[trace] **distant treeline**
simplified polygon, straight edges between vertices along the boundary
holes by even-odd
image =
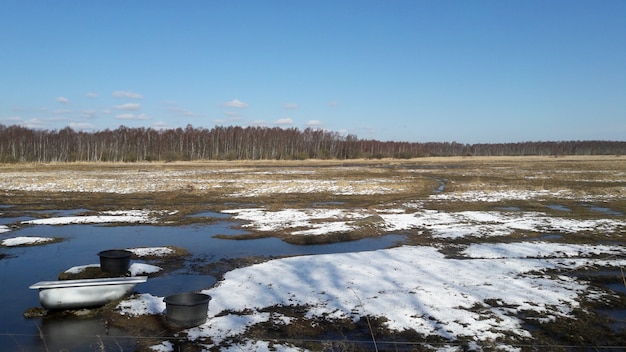
[[[21,162],[73,162],[78,161],[105,162],[169,161],[190,160],[270,160],[385,158],[407,158],[437,156],[477,156],[572,155],[626,155],[626,141],[569,141],[480,144],[467,144],[452,142],[409,143],[358,139],[355,135],[342,135],[336,132],[309,128],[302,130],[295,128],[242,127],[234,126],[228,127],[200,128],[189,125],[185,128],[170,129],[130,128],[123,126],[116,129],[92,132],[76,131],[68,127],[60,130],[42,130],[0,125],[0,162],[6,163]]]

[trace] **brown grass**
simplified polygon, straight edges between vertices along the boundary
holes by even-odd
[[[301,204],[313,202],[347,201],[357,206],[425,197],[438,187],[441,180],[446,180],[446,192],[533,190],[568,191],[574,196],[626,196],[626,157],[555,157],[431,158],[406,160],[294,161],[260,161],[153,163],[72,163],[46,164],[0,164],[0,193],[9,203],[36,209],[38,204],[53,203],[62,206],[65,202],[71,207],[79,202],[90,208],[123,206],[190,205],[195,208],[199,204],[218,204],[246,201],[280,207],[284,204]]]

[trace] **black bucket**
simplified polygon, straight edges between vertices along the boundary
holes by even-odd
[[[98,255],[100,258],[100,267],[102,271],[114,274],[125,274],[128,270],[130,266],[130,261],[132,252],[126,250],[115,249],[111,250],[107,250],[99,252]]]
[[[168,296],[163,299],[166,304],[166,316],[169,323],[177,327],[187,328],[200,325],[206,322],[207,318],[209,301],[211,300],[211,296],[200,293],[181,293]]]

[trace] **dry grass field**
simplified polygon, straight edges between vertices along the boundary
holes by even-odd
[[[68,163],[46,164],[0,164],[0,189],[5,197],[11,197],[13,193],[26,196],[40,192],[65,194],[70,199],[73,194],[90,193],[123,194],[143,193],[155,198],[169,194],[179,194],[235,198],[263,198],[269,195],[281,194],[288,198],[289,194],[315,193],[339,196],[361,196],[390,195],[398,197],[430,194],[438,180],[446,180],[446,192],[462,192],[475,191],[488,192],[517,190],[524,191],[568,191],[572,196],[618,198],[626,195],[624,184],[626,180],[626,157],[602,156],[583,157],[469,157],[429,158],[406,160],[387,160],[223,161],[156,163]]]
[[[584,157],[472,157],[428,158],[407,160],[287,161],[243,161],[152,163],[70,163],[48,164],[0,164],[0,195],[2,202],[23,210],[81,208],[94,210],[125,209],[158,209],[176,207],[180,216],[210,208],[218,210],[231,203],[248,203],[275,209],[340,203],[344,207],[370,207],[418,201],[428,202],[431,208],[441,210],[479,210],[499,206],[524,206],[527,210],[539,205],[538,201],[554,200],[573,209],[568,216],[579,216],[579,202],[601,203],[626,214],[626,157],[606,156]]]

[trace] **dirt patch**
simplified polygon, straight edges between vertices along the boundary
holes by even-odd
[[[281,257],[250,256],[249,256],[236,258],[224,258],[216,262],[204,265],[194,264],[191,267],[194,271],[215,277],[218,281],[222,279],[224,274],[232,270],[265,262],[274,259],[280,259]]]

